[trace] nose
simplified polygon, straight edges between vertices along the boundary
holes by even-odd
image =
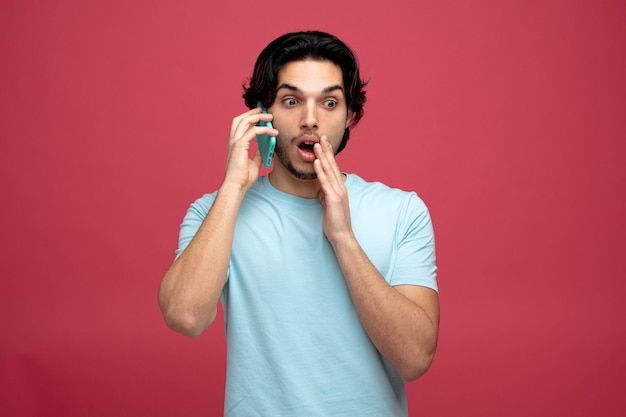
[[[317,111],[315,104],[316,103],[308,102],[303,106],[303,111],[301,123],[301,128],[306,129],[313,129],[318,127]]]

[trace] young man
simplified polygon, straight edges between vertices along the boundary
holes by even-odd
[[[190,208],[182,224],[176,259],[163,278],[158,300],[168,326],[184,335],[197,336],[214,321],[219,299],[224,309],[228,353],[225,416],[407,416],[404,382],[417,379],[429,368],[436,348],[439,316],[433,231],[428,211],[416,194],[389,188],[381,183],[369,183],[353,174],[341,173],[334,156],[346,145],[351,128],[361,119],[365,94],[354,54],[342,41],[320,31],[285,34],[268,45],[260,55],[244,97],[250,110],[232,120],[225,178],[218,191],[198,199]],[[277,139],[273,168],[269,176],[259,177],[260,155],[249,158],[250,143],[260,134],[276,135]],[[261,121],[272,121],[274,128],[256,126]],[[268,115],[255,106],[260,100],[267,107]]]

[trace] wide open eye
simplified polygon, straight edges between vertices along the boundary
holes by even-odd
[[[286,98],[282,101],[285,105],[289,106],[293,106],[297,104],[297,100],[294,98]]]
[[[328,108],[333,108],[337,106],[337,101],[333,99],[328,99],[323,102],[324,106]]]

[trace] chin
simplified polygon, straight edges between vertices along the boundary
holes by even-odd
[[[288,164],[287,168],[290,173],[297,178],[303,180],[315,180],[317,179],[317,175],[315,171],[307,171],[299,170],[291,164]]]

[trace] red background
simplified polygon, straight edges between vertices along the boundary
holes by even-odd
[[[401,188],[416,190],[430,207],[437,237],[442,316],[440,345],[433,367],[420,381],[408,385],[411,416],[613,416],[626,414],[626,327],[625,323],[626,175],[626,8],[622,1],[420,1],[365,3],[320,0],[316,2],[32,1],[3,1],[0,6],[0,159],[1,165],[0,416],[216,416],[222,413],[225,349],[222,325],[213,326],[198,339],[187,339],[166,329],[155,301],[160,278],[173,258],[180,222],[190,202],[221,184],[230,120],[244,110],[240,89],[263,45],[286,31],[315,28],[339,34],[358,53],[364,75],[371,78],[365,116],[339,160],[342,169]]]

